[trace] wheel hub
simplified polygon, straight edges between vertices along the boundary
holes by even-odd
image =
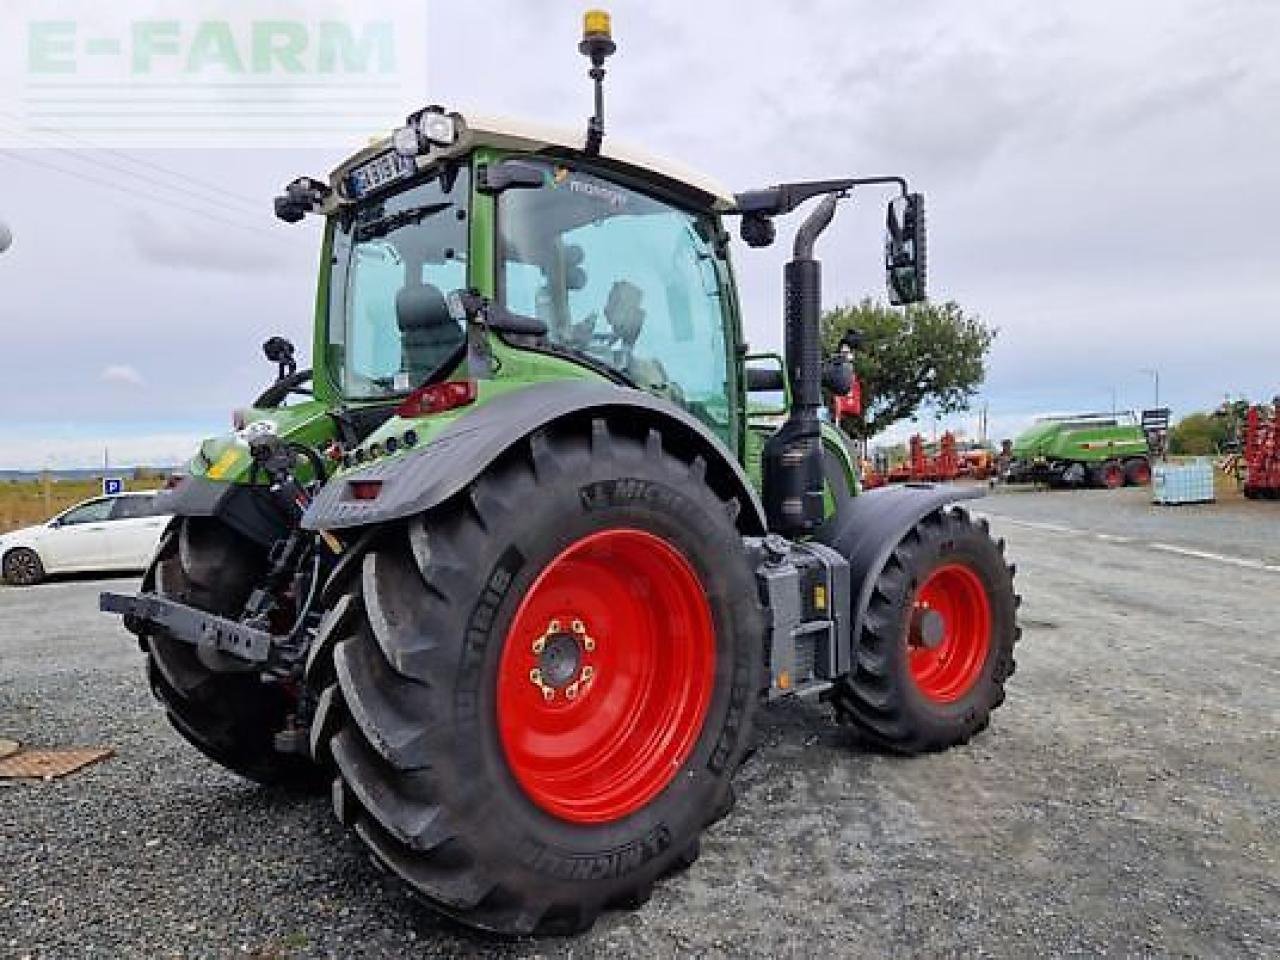
[[[942,614],[935,610],[921,604],[913,608],[911,627],[911,640],[914,645],[931,650],[936,649],[942,645],[946,632],[945,622]]]
[[[529,679],[542,693],[544,700],[551,702],[560,696],[574,701],[596,675],[595,667],[587,661],[596,648],[595,640],[587,631],[584,621],[578,618],[571,618],[566,621],[552,619],[538,638],[533,641],[530,649],[536,658],[536,666],[530,670]],[[568,630],[563,625],[564,621],[568,623]]]

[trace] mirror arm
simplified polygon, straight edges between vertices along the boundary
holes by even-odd
[[[745,215],[774,216],[789,213],[806,200],[822,194],[845,194],[856,187],[883,184],[896,184],[904,197],[908,192],[908,184],[904,178],[896,176],[839,179],[816,181],[805,181],[782,184],[759,190],[749,191],[735,195],[735,208],[728,212]]]

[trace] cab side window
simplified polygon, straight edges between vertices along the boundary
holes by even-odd
[[[724,306],[715,252],[711,243],[712,225],[702,217],[588,173],[546,164],[544,187],[508,191],[501,196],[498,216],[501,254],[500,300],[509,311],[537,317],[547,325],[549,343],[616,369],[641,389],[680,404],[731,443],[731,416]]]

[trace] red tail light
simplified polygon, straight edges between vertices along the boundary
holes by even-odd
[[[348,483],[350,499],[365,501],[374,500],[379,496],[382,488],[382,480],[355,480]]]
[[[403,418],[415,418],[443,412],[473,403],[477,397],[477,385],[475,380],[467,380],[449,381],[420,388],[409,395],[396,409],[396,415]]]

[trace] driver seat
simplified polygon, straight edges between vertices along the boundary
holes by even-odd
[[[396,296],[395,307],[397,322],[401,335],[402,355],[402,371],[409,374],[412,386],[419,386],[464,343],[465,333],[450,313],[446,299],[438,287],[428,283],[402,288]]]

